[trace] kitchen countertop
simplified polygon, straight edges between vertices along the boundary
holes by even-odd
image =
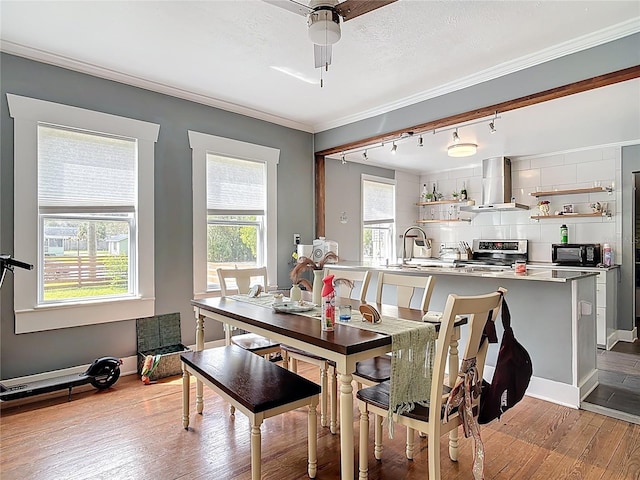
[[[341,262],[331,265],[331,268],[358,269],[365,269],[375,271],[381,271],[400,272],[417,275],[425,273],[439,275],[457,275],[477,277],[530,281],[559,282],[565,282],[596,275],[606,269],[571,267],[547,266],[537,265],[524,273],[517,273],[511,268],[507,267],[503,270],[482,266],[462,266],[456,267],[447,262],[441,266],[431,262],[427,265],[377,265],[359,262]]]

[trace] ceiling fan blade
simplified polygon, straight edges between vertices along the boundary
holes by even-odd
[[[331,65],[332,49],[332,45],[320,45],[314,44],[314,52],[315,68],[323,68],[327,65]]]
[[[299,15],[306,16],[312,11],[311,8],[304,4],[298,2],[294,0],[262,0],[265,2],[279,7]]]
[[[346,21],[369,12],[385,6],[398,0],[346,0],[336,5],[335,8],[339,15]]]

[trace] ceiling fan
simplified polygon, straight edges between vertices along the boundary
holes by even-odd
[[[346,0],[340,3],[336,0],[311,0],[309,5],[293,0],[263,0],[266,2],[280,7],[300,15],[307,17],[309,39],[314,43],[314,50],[315,68],[325,67],[326,71],[331,63],[331,46],[341,39],[340,18],[346,21],[380,8],[398,0]]]

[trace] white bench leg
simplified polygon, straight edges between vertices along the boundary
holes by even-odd
[[[413,428],[407,427],[406,430],[407,437],[406,440],[406,455],[407,459],[412,460],[413,460],[414,448],[415,435],[414,431],[415,432]]]
[[[250,440],[251,444],[251,464],[252,480],[261,480],[261,432],[260,427],[262,420],[254,417],[252,419]]]
[[[189,419],[190,387],[190,376],[188,372],[183,368],[183,379],[182,377],[183,385],[183,406],[182,423],[184,428],[188,430],[189,423],[190,417]]]
[[[315,478],[317,471],[317,404],[313,402],[309,405],[308,422],[308,473],[310,478]]]

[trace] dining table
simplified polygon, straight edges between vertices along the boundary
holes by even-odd
[[[341,478],[347,480],[353,479],[355,470],[354,453],[354,417],[353,413],[354,395],[352,376],[357,362],[392,352],[392,336],[357,327],[353,322],[367,323],[352,319],[350,326],[337,321],[333,331],[322,331],[320,320],[306,314],[284,313],[275,311],[268,303],[255,303],[227,297],[212,297],[191,300],[196,320],[196,351],[204,350],[204,337],[205,319],[212,319],[227,325],[264,336],[274,341],[294,347],[333,361],[339,378],[338,391],[340,395],[340,417],[339,431],[340,443]],[[390,317],[422,322],[426,312],[420,310],[372,303],[386,322]],[[466,323],[466,319],[459,319],[455,323],[449,349],[449,365],[454,366],[457,373],[459,363],[458,346],[460,335],[460,325]],[[196,412],[203,413],[203,383],[198,381],[196,385]],[[361,303],[357,300],[336,297],[336,304],[351,304],[355,313]],[[450,434],[450,448],[457,448],[457,430]],[[438,326],[437,314],[428,318]],[[449,375],[449,383],[452,387],[456,375]]]

